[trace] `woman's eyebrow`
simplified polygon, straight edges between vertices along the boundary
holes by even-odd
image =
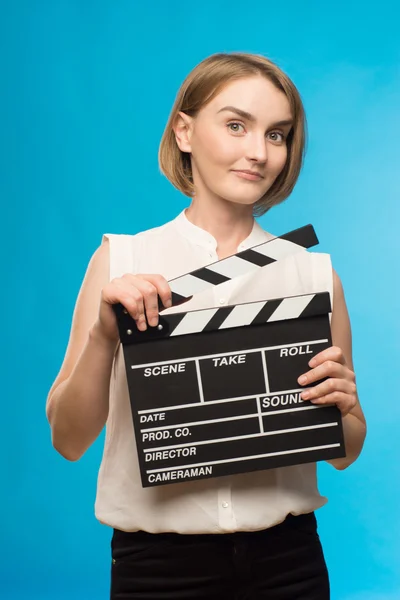
[[[217,114],[222,113],[220,112],[227,111],[232,112],[236,114],[242,118],[252,122],[256,122],[256,117],[248,112],[233,106],[227,106],[220,109]],[[275,126],[288,126],[286,125],[293,126],[293,119],[287,119],[283,120],[277,122],[272,125]]]
[[[227,106],[220,109],[217,114],[224,111],[227,111],[235,113],[239,116],[250,121],[256,121],[256,119],[252,114],[248,112],[233,106]]]
[[[275,127],[278,126],[282,127],[285,126],[291,126],[293,125],[293,121],[292,119],[289,119],[285,120],[278,121],[272,125]]]

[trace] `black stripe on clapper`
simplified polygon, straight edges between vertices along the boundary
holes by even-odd
[[[261,324],[267,322],[268,320],[280,305],[284,299],[282,298],[280,299],[274,299],[267,301],[265,305],[252,321],[251,325]]]
[[[215,286],[227,282],[225,281],[230,281],[230,278],[211,270],[205,267],[191,273],[191,275],[197,278],[205,281]]]
[[[310,224],[300,228],[287,233],[283,235],[279,236],[279,238],[289,241],[304,247],[304,248],[308,248],[313,246],[318,245],[319,241],[317,237],[313,226]]]
[[[322,293],[317,293],[307,306],[299,316],[299,318],[308,317],[324,314],[327,314],[331,312],[331,305],[330,296],[329,292],[320,292]]]
[[[172,291],[171,293],[172,305],[174,307],[184,303],[190,300],[193,296],[186,297]],[[163,304],[160,297],[158,295],[158,310],[161,311],[165,309],[166,308]]]
[[[205,332],[213,331],[219,329],[230,313],[234,310],[235,306],[226,306],[228,307],[223,307],[218,310],[203,329],[202,331]]]
[[[244,251],[237,254],[238,257],[258,266],[263,267],[276,261],[275,259],[271,258],[251,249],[249,249]]]
[[[173,313],[164,317],[161,315],[159,315],[159,323],[162,327],[162,333],[160,333],[158,337],[168,337],[176,328],[182,320],[186,317],[187,313]],[[153,328],[157,331],[161,331],[156,328]],[[152,327],[147,330],[151,331]]]

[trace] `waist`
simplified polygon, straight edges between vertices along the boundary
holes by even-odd
[[[317,521],[314,512],[297,515],[288,514],[282,522],[269,528],[255,531],[241,531],[225,533],[207,533],[185,534],[172,532],[152,533],[143,530],[128,532],[113,528],[112,545],[113,549],[122,551],[132,546],[132,544],[162,543],[177,544],[215,541],[215,543],[228,540],[235,541],[250,539],[254,540],[266,538],[292,530],[298,530],[311,535],[317,534]]]

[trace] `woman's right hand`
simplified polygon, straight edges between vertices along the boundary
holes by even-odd
[[[139,330],[144,332],[147,328],[146,320],[151,327],[157,326],[159,314],[158,301],[158,295],[166,309],[172,305],[170,286],[166,279],[160,275],[151,274],[147,275],[138,275],[126,274],[121,277],[113,279],[102,289],[99,315],[94,327],[101,336],[110,341],[117,341],[119,337],[116,318],[112,305],[121,303],[135,321]]]

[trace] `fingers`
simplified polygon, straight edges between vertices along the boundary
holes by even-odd
[[[154,327],[158,325],[158,297],[157,288],[150,282],[144,279],[139,281],[135,284],[141,293],[143,298],[144,310],[146,312],[141,315],[141,322],[145,327],[140,329],[142,330],[146,329],[146,316],[148,322],[151,327]]]
[[[345,358],[343,352],[340,348],[336,346],[332,346],[315,355],[310,361],[309,364],[312,368],[319,366],[325,362],[329,361],[345,365]]]
[[[116,278],[110,283],[111,289],[106,300],[111,303],[120,302],[136,322],[137,327],[141,331],[147,330],[147,323],[152,327],[157,326],[159,320],[158,297],[160,296],[164,306],[167,307],[172,305],[171,291],[167,281],[162,276],[156,275],[137,275],[125,274],[120,278]]]
[[[145,308],[143,294],[141,290],[137,287],[129,282],[125,282],[124,289],[126,295],[128,299],[129,305],[122,301],[122,303],[133,318],[135,319],[138,329],[144,331],[147,327],[145,313]]]
[[[339,378],[351,379],[351,371],[344,366],[338,363],[331,361],[326,361],[326,362],[305,373],[301,375],[298,379],[299,384],[303,386],[311,384],[319,381],[328,377]]]
[[[160,275],[156,275],[150,274],[151,275],[138,276],[141,277],[146,278],[146,280],[152,283],[155,287],[164,307],[168,308],[172,306],[172,296],[170,287],[166,279]]]
[[[298,383],[303,386],[307,386],[316,383],[318,384],[302,392],[301,397],[303,400],[307,400],[315,404],[336,404],[340,410],[343,416],[352,410],[357,402],[357,392],[354,372],[347,367],[343,354],[340,348],[336,347],[331,347],[318,354],[310,360],[309,365],[311,370],[301,375],[298,379]]]
[[[325,395],[314,399],[310,399],[310,403],[317,405],[336,405],[339,409],[344,417],[346,415],[357,405],[357,400],[355,395],[342,392],[338,391],[333,392]]]
[[[309,361],[309,366],[313,368],[309,371],[301,375],[298,379],[299,384],[304,386],[321,380],[329,377],[346,379],[355,383],[355,373],[347,367],[342,350],[339,348],[333,346],[323,351],[315,356]]]
[[[355,384],[345,379],[330,378],[325,381],[314,387],[308,389],[304,391],[301,395],[302,399],[309,400],[314,400],[326,396],[331,396],[337,393],[342,393],[350,395],[355,395],[356,391],[356,387]]]
[[[112,304],[121,303],[136,323],[137,327],[142,331],[142,323],[146,324],[144,313],[143,295],[136,287],[126,280],[119,278],[113,280],[103,291],[103,298],[107,303]]]

